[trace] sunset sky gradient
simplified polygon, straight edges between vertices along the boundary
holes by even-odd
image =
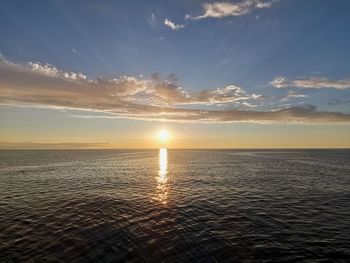
[[[350,147],[350,2],[346,0],[304,0],[176,1],[30,1],[6,0],[0,2],[0,148],[163,148],[165,143],[155,139],[155,134],[163,129],[169,131],[170,137],[165,146],[171,148],[313,148]]]

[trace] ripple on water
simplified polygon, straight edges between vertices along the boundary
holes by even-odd
[[[244,261],[346,261],[350,259],[350,186],[349,167],[350,151],[182,151],[178,150],[162,151],[0,151],[0,261],[8,262],[29,261],[37,262],[48,261],[72,262],[77,261],[109,262],[122,261],[166,261],[171,262],[188,261],[213,261],[221,262]]]

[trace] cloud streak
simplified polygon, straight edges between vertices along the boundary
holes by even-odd
[[[285,102],[291,99],[296,98],[306,98],[309,96],[304,94],[299,94],[295,92],[291,91],[287,91],[289,92],[285,95],[280,97],[279,98],[281,102]]]
[[[251,12],[252,10],[257,9],[269,8],[276,2],[278,2],[278,0],[263,1],[259,0],[244,0],[238,3],[222,2],[204,3],[202,6],[203,10],[203,14],[196,16],[186,15],[186,19],[190,19],[197,20],[207,18],[222,18],[232,16],[242,16],[247,14]]]
[[[75,149],[80,148],[84,149],[88,148],[95,149],[111,147],[112,146],[108,143],[91,143],[83,142],[79,143],[73,142],[53,143],[49,143],[27,142],[14,142],[0,141],[0,149]]]
[[[291,80],[286,79],[288,78],[283,77],[279,77],[277,78],[276,78],[272,81],[270,83],[273,87],[278,88],[288,88],[290,87],[306,89],[323,89],[327,88],[336,89],[342,90],[350,88],[350,78],[346,79],[334,80],[329,79],[320,77],[312,77],[302,78]]]
[[[158,21],[156,15],[152,13],[148,19],[147,17],[147,21],[148,23],[151,27],[155,27],[158,23]]]
[[[102,78],[92,79],[81,73],[63,71],[51,66],[38,63],[15,64],[0,58],[0,103],[10,105],[38,105],[53,108],[77,109],[102,113],[119,118],[165,121],[214,123],[239,122],[257,122],[261,123],[272,122],[350,122],[350,115],[338,112],[319,112],[314,106],[292,107],[266,111],[220,110],[212,109],[211,105],[224,105],[229,106],[235,103],[247,104],[252,101],[264,100],[264,96],[257,94],[249,94],[241,87],[233,85],[215,89],[196,92],[187,91],[177,84],[177,79],[174,73],[162,79],[158,74],[154,74],[150,79],[146,80],[128,76],[124,76],[113,79],[106,79]]]
[[[171,29],[172,30],[176,31],[177,30],[184,28],[186,26],[183,24],[177,24],[171,21],[170,19],[166,18],[164,21],[164,25]]]

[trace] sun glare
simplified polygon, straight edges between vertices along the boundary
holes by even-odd
[[[159,130],[158,133],[157,137],[159,141],[163,143],[167,142],[170,138],[170,134],[168,130],[162,129],[163,130]]]

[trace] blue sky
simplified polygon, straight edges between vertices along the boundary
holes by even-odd
[[[231,16],[219,19],[209,18],[204,20],[189,22],[184,30],[171,31],[162,23],[166,17],[182,25],[186,14],[197,14],[201,12],[201,1],[33,1],[1,1],[0,18],[0,29],[2,33],[0,44],[1,53],[9,59],[20,62],[37,61],[48,63],[67,70],[80,71],[92,76],[103,75],[128,74],[176,73],[183,85],[200,89],[226,85],[232,82],[241,84],[248,88],[266,84],[277,76],[298,77],[317,73],[332,78],[342,78],[349,76],[350,40],[349,23],[350,1],[308,0],[283,0],[266,9],[255,10],[244,16]],[[151,18],[153,13],[157,21],[154,26],[150,26],[147,20]],[[72,49],[76,50],[77,54],[73,53]]]
[[[111,112],[101,105],[69,104],[66,97],[51,104],[52,98],[25,100],[22,87],[15,80],[20,78],[26,83],[34,82],[26,88],[39,84],[26,74],[18,76],[12,72],[25,71],[47,74],[50,67],[60,71],[54,77],[61,78],[65,72],[82,73],[87,80],[78,79],[87,85],[101,77],[106,81],[121,78],[126,75],[133,78],[122,81],[122,89],[134,85],[126,103],[136,102],[131,111],[128,103],[128,113],[134,113],[139,104],[188,110],[192,109],[250,111],[272,111],[285,110],[288,116],[299,116],[282,120],[286,123],[305,118],[299,110],[311,111],[350,114],[350,2],[346,0],[283,0],[197,1],[193,0],[173,1],[34,1],[0,1],[0,51],[4,62],[3,85],[7,87],[6,94],[12,89],[16,91],[14,97],[2,96],[7,108],[28,103],[42,107],[67,107],[68,112],[73,108],[89,110],[78,114],[91,116],[115,114],[119,119],[106,121],[120,122],[119,116],[130,118],[121,114],[119,106]],[[328,123],[335,119],[342,123],[349,123],[349,116],[324,116],[311,117],[307,115],[302,123],[312,121]],[[236,122],[236,117],[217,117],[215,111],[213,116],[197,117],[194,121],[212,120],[220,122]],[[279,121],[284,112],[276,118],[239,117],[238,121],[249,122]],[[5,109],[0,117],[5,120],[22,117]],[[150,114],[135,119],[154,119],[154,110],[146,109]],[[165,119],[185,121],[170,114],[168,108]],[[52,84],[54,80],[42,79],[42,83]],[[26,67],[27,63],[37,63],[40,67],[33,65]],[[27,96],[37,95],[37,89]],[[46,95],[47,88],[39,91]],[[150,89],[147,81],[153,81]],[[55,93],[46,96],[58,97]],[[195,114],[187,111],[180,114]],[[57,87],[68,87],[60,83]],[[139,99],[147,93],[147,98]],[[106,103],[105,97],[100,100]]]

